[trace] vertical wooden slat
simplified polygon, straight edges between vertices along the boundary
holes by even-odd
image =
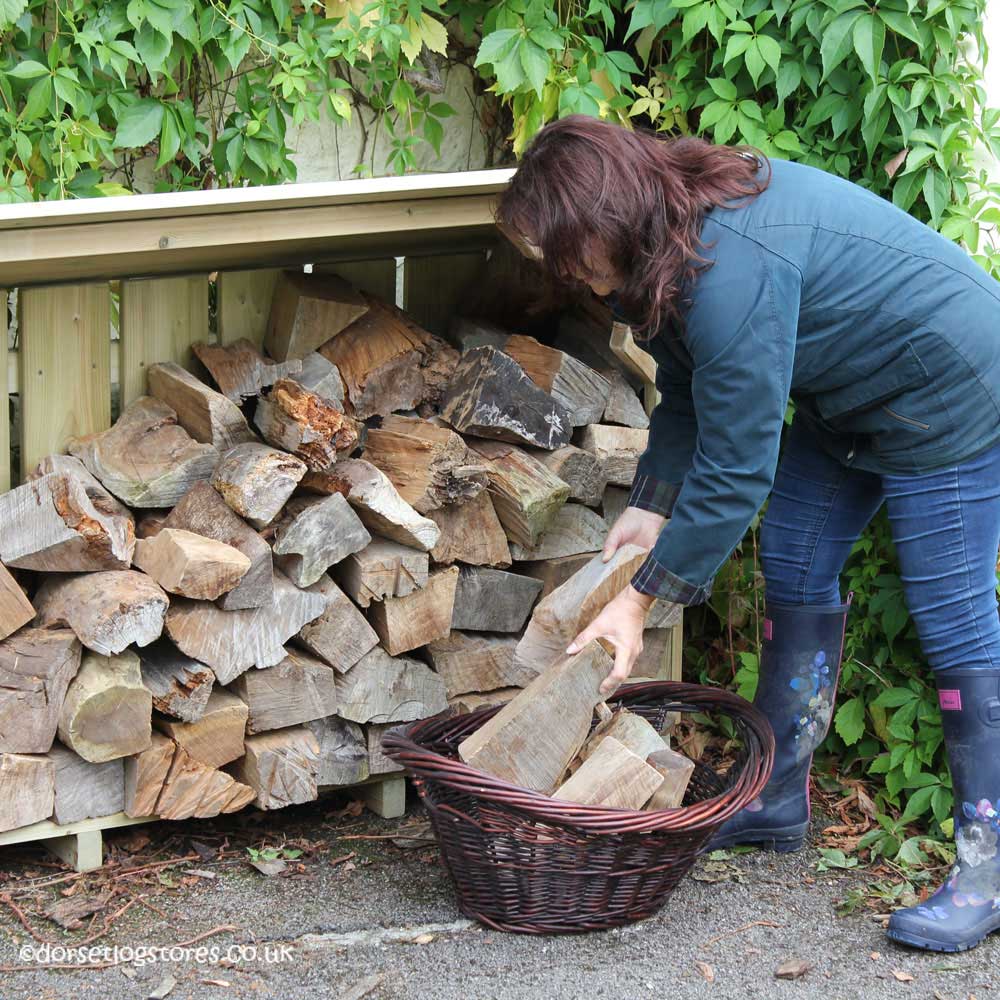
[[[5,491],[11,488],[10,422],[9,416],[8,374],[6,366],[3,371],[3,378],[0,387],[0,491]],[[8,335],[8,291],[0,287],[0,331],[2,331],[2,343],[3,357],[6,364],[9,344]]]
[[[345,279],[356,288],[371,295],[380,300],[392,304],[396,304],[396,258],[384,258],[380,259],[332,263],[316,263],[313,268],[314,273],[334,273]]]
[[[121,366],[120,371],[122,408],[146,393],[146,370],[152,364],[171,361],[190,369],[194,360],[190,348],[193,343],[207,341],[209,329],[207,274],[146,279],[129,279],[121,281],[120,318]]]
[[[21,423],[21,479],[47,454],[64,451],[68,437],[103,431],[110,425],[110,292],[107,281],[83,284],[22,289],[19,295],[19,384]]]
[[[683,661],[683,612],[681,619],[672,626],[670,645],[670,658],[668,679],[674,681],[683,681],[682,673]]]
[[[255,270],[220,272],[217,277],[217,309],[219,342],[224,346],[242,338],[249,339],[259,346],[263,344],[269,317],[274,288],[281,269],[259,269]]]
[[[485,251],[478,252],[416,257],[406,257],[404,263],[404,299],[402,306],[414,320],[431,332],[441,336],[446,334],[450,320],[456,313],[458,305],[472,283],[480,276],[485,260]]]

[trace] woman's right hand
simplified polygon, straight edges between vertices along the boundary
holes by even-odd
[[[606,539],[603,549],[603,561],[608,562],[620,546],[630,543],[638,545],[647,550],[652,548],[666,520],[664,516],[654,512],[634,507],[627,507],[611,528]]]

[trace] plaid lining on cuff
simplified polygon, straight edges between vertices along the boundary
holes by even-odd
[[[673,573],[660,563],[650,553],[630,580],[631,584],[637,591],[667,601],[685,606],[701,603],[707,600],[711,593],[713,580],[709,580],[705,584],[698,586],[692,584]]]
[[[671,513],[681,487],[646,475],[636,475],[630,493],[627,506],[635,507],[653,512],[669,517]]]

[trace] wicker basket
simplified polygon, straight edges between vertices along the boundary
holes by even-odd
[[[649,917],[661,907],[716,829],[758,795],[770,776],[774,751],[773,733],[765,717],[745,700],[727,691],[680,682],[656,681],[621,686],[609,704],[622,704],[661,728],[669,711],[693,711],[730,717],[744,745],[740,755],[724,776],[697,762],[682,807],[656,812],[589,806],[551,798],[485,774],[458,760],[457,746],[503,707],[492,706],[459,716],[440,715],[391,730],[383,736],[383,751],[406,769],[427,808],[447,867],[457,888],[460,911],[497,930],[542,934],[579,932],[609,928]]]

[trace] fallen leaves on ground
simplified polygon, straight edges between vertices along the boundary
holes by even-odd
[[[704,961],[696,961],[695,965],[701,975],[706,981],[711,983],[715,981],[715,973],[713,967]]]
[[[892,976],[899,982],[910,982],[914,981],[915,977],[907,972],[895,968],[892,972]]]
[[[775,972],[775,978],[793,980],[802,977],[813,967],[813,963],[803,959],[789,959],[782,963]]]

